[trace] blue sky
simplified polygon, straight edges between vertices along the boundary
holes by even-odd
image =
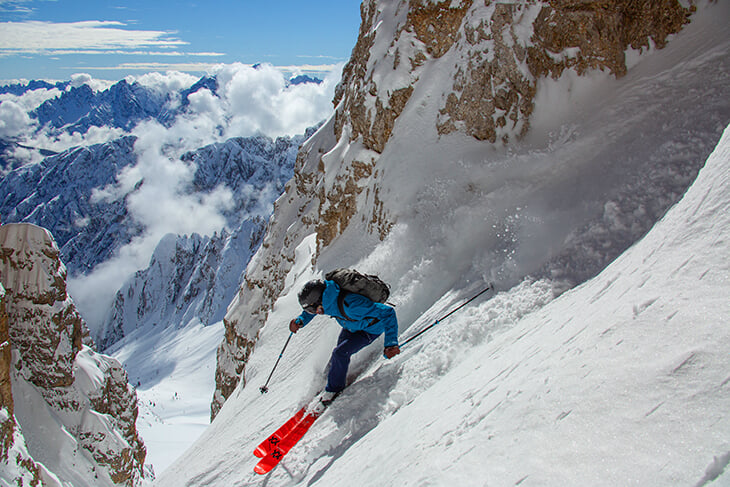
[[[360,0],[114,0],[0,0],[0,79],[68,79],[73,73],[87,73],[98,79],[115,80],[148,72],[173,70],[201,74],[211,65],[223,63],[268,63],[279,67],[300,66],[302,72],[323,70],[320,66],[330,66],[347,61],[356,42],[360,19]]]

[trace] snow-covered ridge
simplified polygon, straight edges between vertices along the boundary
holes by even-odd
[[[228,305],[237,291],[246,264],[260,244],[266,221],[261,218],[243,220],[241,224],[234,232],[223,231],[210,237],[205,237],[195,234],[188,237],[169,234],[160,241],[151,259],[149,267],[138,272],[120,288],[116,295],[115,301],[99,334],[99,345],[103,351],[111,347],[115,349],[158,327],[158,334],[166,327],[181,328],[193,323],[208,325],[221,321]],[[125,337],[129,337],[124,344],[120,343]]]

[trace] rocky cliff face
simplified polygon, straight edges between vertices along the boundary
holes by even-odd
[[[14,437],[3,426],[3,460],[9,467],[9,472],[25,469],[37,476],[84,485],[83,471],[92,472],[97,485],[136,485],[142,477],[145,448],[136,431],[136,393],[127,382],[126,373],[115,359],[94,353],[86,327],[66,289],[66,269],[59,257],[59,250],[49,231],[29,224],[7,224],[0,227],[0,281],[5,290],[4,303],[8,338],[2,341],[0,372],[0,387],[5,415],[3,424],[15,423]],[[8,449],[23,449],[23,437],[27,438],[27,457],[7,455]],[[32,469],[33,460],[43,465],[43,469]],[[17,475],[8,482],[21,481]]]
[[[547,2],[439,1],[396,2],[395,7],[387,8],[374,1],[363,1],[360,35],[334,101],[338,106],[335,130],[339,140],[345,125],[351,126],[350,139],[354,140],[361,136],[366,147],[380,153],[392,134],[393,125],[421,80],[425,63],[448,55],[456,60],[451,90],[444,93],[436,123],[441,134],[460,130],[480,140],[509,142],[510,137],[524,135],[528,129],[536,92],[536,79],[548,76],[558,78],[566,68],[582,74],[592,69],[607,69],[618,77],[626,73],[626,48],[641,49],[654,45],[663,47],[669,34],[678,32],[687,21],[691,10],[681,6],[677,0],[647,1],[613,0],[555,0]],[[396,21],[395,35],[384,53],[374,49],[378,27],[389,20],[384,14],[387,9]],[[385,62],[393,64],[393,71],[407,74],[399,79],[377,78],[375,66]]]
[[[558,79],[567,69],[579,76],[593,70],[607,70],[618,79],[627,73],[626,50],[665,46],[668,35],[680,31],[693,11],[674,0],[649,1],[611,0],[561,0],[521,2],[412,0],[390,2],[366,0],[361,5],[362,21],[358,39],[335,95],[335,115],[300,150],[294,177],[277,205],[261,249],[248,268],[246,280],[225,317],[226,336],[218,351],[217,388],[212,405],[213,417],[240,380],[247,359],[276,299],[284,292],[285,279],[296,260],[296,249],[307,235],[317,234],[312,266],[345,265],[349,263],[327,261],[327,250],[359,238],[360,247],[373,247],[389,235],[397,222],[416,210],[403,209],[400,188],[385,185],[384,173],[394,170],[407,149],[397,147],[400,142],[420,139],[411,132],[424,128],[423,142],[432,129],[438,141],[463,136],[500,147],[522,140],[529,131],[540,79]],[[409,149],[428,159],[428,150],[416,143]],[[414,180],[422,178],[417,162],[408,166]],[[429,181],[423,181],[423,191],[442,192]],[[474,195],[480,190],[472,183],[459,191]],[[509,221],[494,223],[495,228],[509,229]],[[511,251],[506,241],[503,254]]]
[[[0,284],[0,464],[8,469],[7,479],[15,482],[19,485],[37,485],[41,480],[41,469],[28,454],[24,439],[20,433],[14,413],[14,403],[12,394],[11,375],[12,358],[9,334],[8,316],[5,303],[6,293],[4,287]]]

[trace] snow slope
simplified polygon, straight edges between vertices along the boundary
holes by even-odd
[[[286,324],[297,313],[296,290],[313,275],[311,260],[317,248],[314,234],[302,240],[286,281],[246,367],[245,378],[198,441],[160,477],[155,485],[415,485],[672,485],[702,485],[722,471],[730,459],[728,411],[728,275],[727,213],[728,133],[687,196],[646,237],[595,278],[553,300],[563,277],[550,271],[566,268],[570,279],[589,277],[642,235],[662,213],[662,204],[678,200],[728,124],[727,40],[718,42],[726,28],[727,5],[715,4],[715,14],[696,19],[665,49],[633,60],[628,76],[617,81],[600,74],[584,79],[569,75],[542,83],[531,132],[522,144],[494,150],[454,134],[434,144],[425,120],[436,104],[429,93],[416,91],[393,131],[394,142],[384,150],[390,203],[405,211],[384,244],[357,240],[357,222],[318,259],[321,270],[345,261],[382,270],[395,280],[402,339],[408,337],[480,290],[484,276],[501,281],[503,292],[475,302],[409,346],[394,360],[382,361],[378,343],[355,356],[351,377],[355,381],[278,468],[263,480],[251,472],[256,460],[249,452],[323,386],[328,357],[339,330],[331,321],[319,317],[291,342],[265,396],[259,393],[288,335]],[[335,165],[348,148],[339,146],[322,160]],[[587,227],[573,233],[568,223],[583,219]],[[533,273],[558,279],[515,279]],[[429,161],[455,161],[443,167]],[[597,222],[580,213],[602,216]]]
[[[444,485],[448,483],[476,485],[702,485],[730,461],[730,374],[730,332],[728,328],[730,280],[730,128],[684,198],[648,235],[596,277],[514,324],[511,328],[469,351],[467,358],[416,399],[383,420],[349,450],[320,450],[314,435],[301,446],[299,464],[291,457],[292,471],[325,486],[359,469],[367,485]],[[486,303],[461,314],[455,321],[478,322],[486,329],[493,328]],[[397,402],[402,382],[409,382],[408,374],[401,374],[384,403]],[[419,353],[428,354],[443,348],[439,338],[428,337]],[[336,422],[338,410],[334,408],[329,422]],[[718,485],[730,480],[730,468]],[[376,469],[362,468],[363,458]],[[405,373],[410,365],[407,361],[399,367]],[[307,472],[299,465],[313,465]]]
[[[708,485],[727,485],[730,459],[730,354],[729,303],[730,281],[730,128],[683,199],[641,240],[595,278],[548,303],[547,283],[529,282],[458,312],[434,333],[427,333],[393,361],[385,362],[372,355],[354,365],[362,373],[275,471],[265,481],[265,485],[338,485],[347,479],[359,485],[590,485]],[[281,330],[263,329],[261,343],[265,352],[255,356],[250,369],[252,384],[232,395],[209,430],[155,485],[260,485],[264,480],[250,472],[256,460],[250,453],[266,433],[282,423],[313,391],[334,327],[322,319],[295,340],[267,396],[255,388],[265,377],[285,336]],[[423,326],[450,306],[445,298],[418,325]],[[294,304],[285,298],[274,314],[282,319]]]
[[[163,333],[153,329],[140,329],[122,341],[114,355],[123,364],[129,375],[130,382],[137,387],[139,412],[137,427],[147,447],[146,463],[152,465],[155,473],[159,475],[195,441],[210,424],[210,398],[214,390],[215,352],[223,334],[223,322],[205,326],[197,322],[181,328],[169,327]]]

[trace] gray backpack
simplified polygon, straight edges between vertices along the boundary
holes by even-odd
[[[376,276],[364,274],[352,269],[340,268],[329,272],[325,275],[325,279],[333,281],[340,287],[341,291],[338,297],[338,306],[341,313],[345,319],[352,321],[345,312],[344,305],[344,298],[349,293],[354,293],[359,294],[379,303],[386,303],[390,293],[390,286]]]

